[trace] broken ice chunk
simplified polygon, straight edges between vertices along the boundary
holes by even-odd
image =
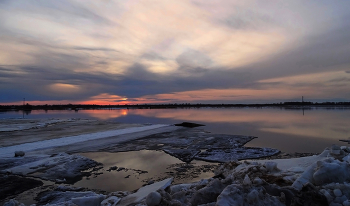
[[[265,166],[268,172],[273,172],[278,170],[277,167],[277,163],[275,162],[268,161],[270,162],[265,162],[264,166]]]
[[[117,203],[122,199],[115,196],[112,196],[106,199],[101,202],[101,206],[116,206],[117,204]]]
[[[152,192],[154,192],[158,190],[159,189],[164,189],[171,185],[173,178],[169,178],[159,182],[157,182],[153,184],[145,186],[141,188],[135,193],[129,195],[121,199],[120,203],[117,205],[123,206],[124,204],[124,206],[136,203],[138,203],[144,199]]]
[[[251,185],[252,183],[248,175],[245,175],[245,177],[243,181],[243,185]]]

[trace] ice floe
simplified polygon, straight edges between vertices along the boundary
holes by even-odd
[[[108,148],[109,151],[116,152],[130,151],[146,149],[149,150],[161,150],[185,162],[190,162],[194,159],[196,159],[214,162],[225,162],[246,159],[260,158],[270,156],[279,153],[279,150],[270,148],[261,148],[243,147],[243,145],[257,137],[239,135],[213,134],[205,132],[200,129],[187,129],[179,129],[169,132],[158,133],[132,141],[125,142],[121,144]]]
[[[252,159],[271,156],[279,153],[280,151],[276,149],[268,148],[258,148],[238,147],[233,147],[235,148],[217,149],[211,149],[204,151],[200,153],[194,157],[196,159],[208,161],[219,162],[224,162],[235,161],[245,159]]]
[[[165,189],[159,189],[155,195],[161,194],[161,199],[158,205],[278,205],[341,205],[349,205],[350,192],[349,173],[348,169],[349,163],[343,160],[347,153],[344,148],[341,152],[334,153],[331,148],[325,150],[321,155],[290,159],[269,160],[241,161],[228,162],[219,167],[216,173],[216,178],[212,178],[198,182],[187,184],[173,185]],[[154,205],[143,198],[138,205]]]
[[[171,185],[172,179],[173,178],[169,178],[162,181],[154,183],[150,185],[145,186],[141,188],[135,193],[129,195],[121,199],[120,203],[117,205],[125,206],[127,205],[139,203],[140,201],[145,199],[149,194],[156,191],[160,189],[164,189]]]
[[[41,193],[37,197],[38,205],[83,205],[90,206],[101,205],[105,206],[124,205],[238,205],[293,205],[350,205],[350,158],[350,147],[341,147],[334,145],[326,149],[319,155],[298,158],[238,161],[244,159],[251,159],[268,156],[278,153],[277,149],[242,147],[246,143],[255,138],[251,136],[223,135],[206,133],[197,129],[177,129],[170,132],[154,133],[147,135],[134,135],[118,136],[106,150],[116,152],[143,149],[157,149],[162,150],[186,162],[196,159],[200,159],[208,161],[223,162],[215,172],[215,176],[193,183],[171,185],[173,179],[171,178],[156,182],[151,182],[134,193],[126,192],[116,192],[108,194],[101,192],[83,190],[67,186],[60,186]],[[12,157],[15,151],[28,152],[20,144],[8,151],[9,147],[0,147],[0,168],[2,174],[15,174],[42,178],[57,182],[66,182],[73,181],[82,176],[82,171],[97,165],[97,162],[79,155],[70,155],[66,153],[36,156],[26,155],[22,157]],[[163,127],[165,125],[151,125],[151,126],[123,129],[116,131],[99,132],[95,134],[71,136],[78,140],[60,138],[60,146],[82,142],[89,140],[103,139],[108,137],[126,134],[131,134]],[[52,147],[57,140],[39,141],[31,149]],[[8,200],[5,205],[23,205],[15,200]],[[126,168],[114,166],[108,170],[125,170]],[[186,170],[185,166],[177,167],[180,172]]]
[[[32,120],[28,121],[27,119],[11,119],[13,120],[9,122],[8,120],[0,120],[1,128],[0,127],[0,132],[7,132],[24,130],[31,129],[35,129],[40,128],[59,123],[64,122],[74,121],[74,119],[50,119]]]
[[[77,143],[85,142],[90,140],[94,140],[121,135],[140,132],[160,128],[168,125],[156,124],[158,125],[152,125],[140,127],[135,127],[123,129],[113,130],[94,133],[78,135],[53,139],[34,142],[11,146],[5,147],[0,147],[0,157],[9,157],[13,156],[15,151],[23,151],[23,152],[41,149],[69,145]],[[129,137],[122,137],[114,139],[114,143],[120,143],[118,142],[129,141],[133,139]]]
[[[73,182],[78,180],[83,174],[80,172],[82,171],[98,165],[98,163],[90,159],[80,155],[70,155],[65,153],[61,153],[56,155],[50,156],[44,156],[39,159],[34,159],[34,161],[27,162],[25,161],[21,162],[15,166],[6,168],[0,171],[0,173],[22,175],[36,177],[47,180],[58,182]],[[19,158],[12,158],[14,162]]]
[[[285,205],[289,206],[306,205],[339,205],[346,206],[350,204],[350,188],[349,163],[343,159],[348,155],[344,147],[340,152],[333,153],[331,148],[327,148],[322,154],[313,156],[290,159],[262,160],[250,161],[233,161],[222,164],[215,172],[214,178],[204,179],[199,182],[175,185],[171,185],[172,178],[151,184],[140,188],[137,192],[120,196],[113,194],[107,196],[93,192],[85,191],[86,192],[70,190],[69,192],[62,193],[65,187],[58,188],[54,191],[50,191],[39,195],[38,199],[43,203],[47,202],[50,205],[86,205],[90,206],[98,204],[105,205],[146,205],[150,206],[159,205],[216,205],[220,206],[233,205],[262,205],[281,206]]]
[[[38,199],[38,204],[40,205],[57,206],[63,206],[67,205],[72,206],[78,205],[76,206],[100,206],[101,202],[105,199],[106,199],[106,195],[100,194],[90,191],[77,191],[63,190],[65,191],[59,190],[55,190],[51,191],[47,191],[40,193],[36,199]]]

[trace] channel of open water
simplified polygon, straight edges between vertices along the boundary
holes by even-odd
[[[51,118],[83,118],[113,121],[123,123],[151,123],[174,124],[186,121],[204,124],[203,129],[212,133],[255,136],[259,137],[245,145],[252,147],[266,147],[275,148],[287,153],[319,153],[333,144],[350,146],[339,139],[350,139],[350,108],[321,108],[313,107],[305,109],[267,108],[213,108],[169,109],[119,109],[85,110],[74,111],[68,110],[35,110],[24,114],[20,111],[0,112],[0,118],[26,118],[30,119]],[[127,190],[131,191],[140,187],[149,181],[164,177],[176,169],[181,167],[181,161],[161,151],[144,151],[139,151],[120,153],[85,153],[81,154],[104,164],[102,169],[96,170],[95,174],[76,183],[75,186],[79,186],[110,191]],[[199,167],[200,174],[191,177],[185,176],[183,181],[177,179],[178,183],[195,181],[212,176],[210,169],[206,170],[201,165],[210,164],[196,160],[192,166]],[[120,169],[106,171],[114,166]]]
[[[180,123],[186,121],[194,122],[206,125],[203,129],[215,133],[239,135],[249,135],[258,137],[245,146],[265,147],[269,147],[278,149],[284,152],[308,152],[317,153],[322,152],[324,148],[333,144],[344,145],[348,145],[338,141],[341,139],[350,139],[350,109],[330,108],[316,108],[300,109],[270,108],[226,108],[172,109],[124,109],[102,110],[81,110],[77,111],[65,110],[34,110],[29,113],[24,114],[24,118],[31,118],[35,119],[46,118],[84,118],[104,120],[109,120],[124,123],[152,123],[171,124]],[[22,111],[11,111],[9,112],[0,112],[0,118],[22,118]]]

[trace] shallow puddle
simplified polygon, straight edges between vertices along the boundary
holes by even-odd
[[[89,177],[85,177],[80,181],[73,185],[77,187],[84,187],[92,189],[98,189],[110,192],[117,191],[133,191],[152,181],[158,181],[168,177],[174,177],[174,183],[187,183],[199,181],[200,179],[209,178],[214,176],[212,170],[216,167],[217,163],[210,163],[202,161],[193,161],[189,164],[183,162],[176,158],[161,151],[142,150],[140,151],[135,151],[114,153],[104,152],[82,153],[80,154],[103,164],[101,167],[91,171],[92,175]]]

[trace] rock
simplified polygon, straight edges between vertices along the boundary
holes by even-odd
[[[277,163],[275,162],[265,162],[265,164],[264,165],[268,172],[273,172],[278,170],[277,167]]]
[[[337,189],[333,190],[334,195],[337,197],[343,196],[342,195],[342,193],[340,189]]]
[[[26,154],[25,153],[24,151],[15,151],[15,157],[22,157]]]
[[[149,206],[155,206],[160,204],[162,198],[160,194],[157,192],[151,192],[146,198],[146,204]]]
[[[122,199],[115,196],[112,196],[106,199],[101,202],[101,206],[116,206],[119,202],[119,201]]]

